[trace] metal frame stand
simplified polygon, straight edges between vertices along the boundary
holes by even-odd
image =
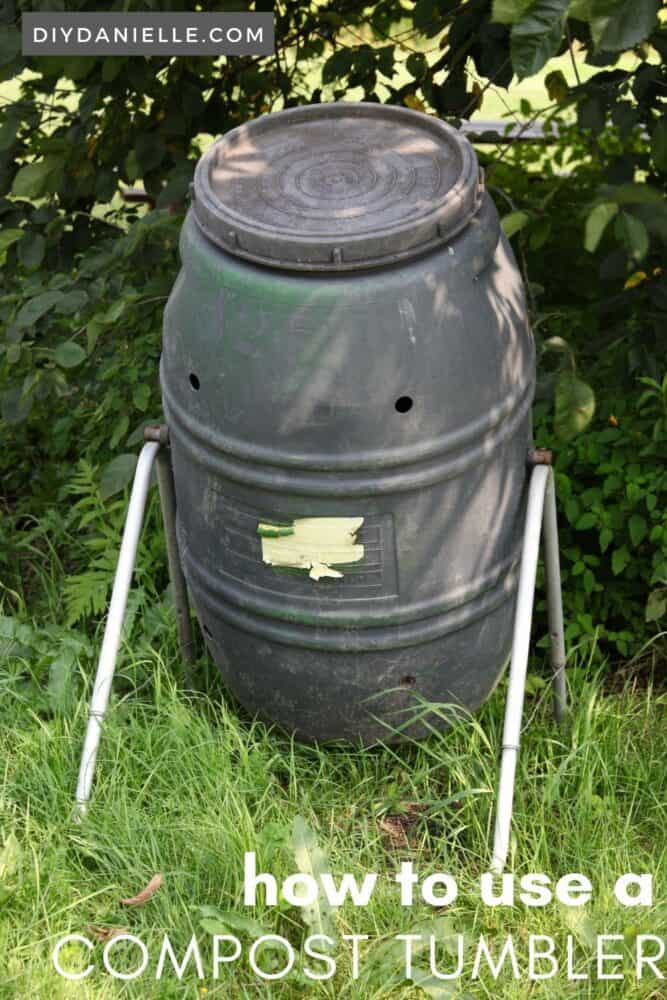
[[[520,742],[535,585],[541,533],[543,528],[544,552],[553,681],[553,700],[556,719],[561,722],[566,712],[565,651],[554,481],[549,452],[535,452],[533,457],[523,541],[502,745],[493,852],[490,870],[499,873],[505,868],[509,847],[517,760]],[[92,697],[76,792],[76,820],[84,815],[89,801],[103,722],[113,680],[129,588],[133,572],[153,464],[157,459],[157,473],[167,545],[169,569],[176,609],[179,646],[189,682],[189,668],[194,658],[187,592],[179,557],[175,522],[176,502],[166,427],[147,428],[145,444],[140,454],[135,474]]]
[[[179,645],[186,672],[186,683],[190,683],[189,669],[195,657],[186,586],[181,567],[176,536],[175,514],[176,508],[173,475],[169,453],[167,427],[147,427],[145,434],[146,441],[139,456],[132,488],[92,696],[76,791],[75,819],[80,820],[85,813],[90,796],[101,733],[113,680],[128,596],[147,499],[153,464],[157,459],[157,475],[167,546],[169,570],[176,610]]]
[[[535,586],[541,530],[543,528],[545,569],[551,654],[554,713],[557,721],[563,721],[567,706],[565,671],[566,666],[554,480],[549,453],[536,453],[535,466],[531,474],[517,596],[508,688],[503,732],[493,851],[490,867],[491,872],[501,873],[505,866],[509,849],[517,761],[520,743]]]

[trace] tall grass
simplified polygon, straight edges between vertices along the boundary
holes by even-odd
[[[555,879],[568,872],[585,873],[593,883],[593,899],[580,911],[554,903],[542,909],[485,907],[479,900],[478,878],[488,865],[505,688],[503,683],[480,713],[420,743],[370,749],[328,749],[299,745],[283,733],[248,718],[222,692],[207,663],[200,664],[204,694],[185,693],[177,683],[174,633],[166,617],[161,642],[127,649],[102,741],[94,799],[82,825],[71,823],[72,799],[87,708],[84,688],[66,711],[36,711],[15,674],[6,676],[1,705],[0,833],[11,849],[0,906],[0,998],[215,997],[476,997],[661,997],[663,986],[652,976],[635,982],[630,957],[637,933],[665,934],[667,912],[664,902],[667,734],[664,723],[665,697],[649,684],[612,691],[573,652],[569,674],[573,711],[562,729],[551,720],[548,687],[532,682],[518,773],[511,867],[516,873],[545,872]],[[262,927],[287,937],[299,953],[306,930],[300,909],[288,904],[266,907],[263,895],[254,911],[243,906],[243,852],[256,850],[259,868],[280,880],[297,870],[289,836],[297,814],[306,819],[334,874],[380,874],[369,907],[343,906],[336,915],[338,934],[365,933],[359,979],[352,980],[349,943],[336,943],[337,972],[333,981],[307,984],[298,972],[277,983],[264,983],[249,968],[247,954],[213,980],[200,907],[211,906],[256,920]],[[422,924],[436,933],[457,931],[498,942],[511,933],[519,947],[529,934],[574,935],[577,971],[590,973],[589,981],[568,982],[564,976],[531,984],[488,974],[472,984],[463,975],[459,994],[403,981],[393,936]],[[50,959],[55,942],[67,933],[94,934],[90,927],[127,928],[147,944],[152,958],[145,975],[132,983],[113,979],[102,969],[102,943],[95,946],[93,973],[78,984],[58,977]],[[442,913],[423,903],[403,908],[392,878],[403,860],[412,860],[421,878],[436,871],[452,873],[460,887],[457,901]],[[199,981],[191,965],[182,982],[173,974],[155,983],[155,961],[165,932],[181,957],[193,932],[203,947],[206,977]],[[595,932],[626,935],[625,982],[596,982],[591,947]],[[615,878],[628,871],[654,873],[657,903],[652,908],[625,909],[612,897]],[[164,874],[164,885],[143,907],[126,908],[119,901],[141,889],[157,871]],[[74,946],[63,952],[63,964],[87,966],[89,956]]]

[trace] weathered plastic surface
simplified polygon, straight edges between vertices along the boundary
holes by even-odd
[[[225,251],[204,235],[191,209],[181,236],[182,265],[165,313],[161,382],[174,462],[180,548],[189,588],[210,649],[228,685],[246,707],[308,739],[389,740],[398,728],[414,736],[424,732],[423,722],[410,723],[423,701],[456,702],[472,710],[484,702],[499,678],[509,653],[531,435],[530,408],[534,386],[534,351],[519,273],[490,198],[484,193],[478,211],[457,235],[395,264],[326,273],[262,266]],[[333,516],[365,518],[356,539],[364,545],[364,559],[342,569],[343,578],[312,580],[306,571],[282,569],[263,563],[258,523]]]
[[[482,188],[478,164],[472,146],[455,130],[436,118],[403,107],[366,103],[340,102],[299,107],[260,117],[231,131],[205,153],[196,167],[194,215],[201,230],[216,244],[239,257],[279,268],[336,271],[391,264],[437,246],[463,229],[479,208]]]

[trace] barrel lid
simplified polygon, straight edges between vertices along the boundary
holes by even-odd
[[[432,116],[403,107],[370,103],[337,102],[304,106],[266,114],[226,133],[199,159],[194,182],[194,218],[207,237],[229,253],[278,268],[335,271],[381,266],[402,260],[444,243],[465,227],[479,207],[482,189],[476,156],[469,142],[452,127]]]

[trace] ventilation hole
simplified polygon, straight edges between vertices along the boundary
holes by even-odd
[[[411,675],[404,675],[399,682],[401,687],[406,688],[411,688],[415,687],[416,683],[416,677]]]
[[[205,635],[208,639],[212,639],[213,638],[212,634],[210,630],[206,624],[204,624],[203,627],[203,631]]]
[[[406,413],[412,408],[413,404],[413,399],[408,396],[402,396],[397,399],[395,405],[395,409],[400,413]]]
[[[189,375],[189,381],[191,385],[194,390],[199,390],[200,386],[200,381],[197,375],[191,372]]]

